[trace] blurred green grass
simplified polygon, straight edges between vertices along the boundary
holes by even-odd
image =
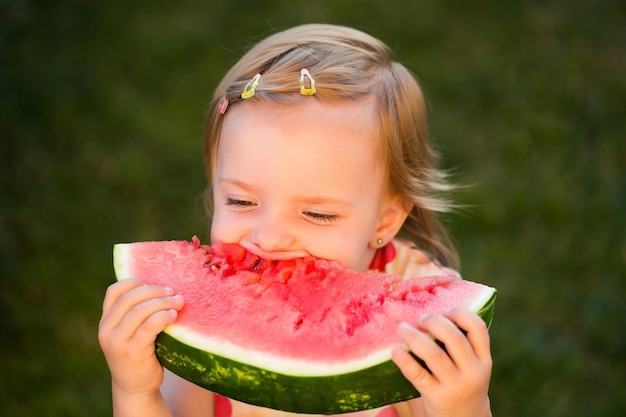
[[[469,208],[445,219],[459,247],[464,277],[496,286],[500,291],[491,335],[495,364],[491,392],[494,415],[529,416],[614,416],[626,414],[626,319],[626,172],[626,121],[626,7],[619,1],[546,2],[530,1],[439,2],[435,1],[260,1],[100,2],[61,1],[54,3],[10,0],[0,3],[0,159],[2,169],[0,196],[0,416],[110,416],[109,375],[95,336],[105,287],[112,281],[111,250],[115,242],[160,239],[206,238],[207,221],[202,217],[202,116],[215,84],[248,44],[273,31],[309,21],[352,25],[387,41],[398,59],[418,74],[429,101],[433,134],[458,182],[472,185],[455,196]]]

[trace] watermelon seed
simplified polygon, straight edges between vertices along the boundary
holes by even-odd
[[[294,330],[298,330],[301,326],[303,324],[304,318],[299,316],[294,325]]]
[[[205,262],[204,267],[210,268],[213,271],[215,271],[219,269],[219,266],[218,266],[210,261],[209,262]]]

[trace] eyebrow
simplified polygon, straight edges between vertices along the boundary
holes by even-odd
[[[217,178],[215,182],[218,183],[227,183],[225,184],[233,185],[246,190],[254,190],[254,188],[256,188],[249,184],[242,181],[233,179],[225,178]]]
[[[296,201],[307,204],[316,205],[326,204],[350,207],[354,206],[354,204],[344,201],[332,198],[318,197],[313,197],[304,196],[300,197],[296,197]]]

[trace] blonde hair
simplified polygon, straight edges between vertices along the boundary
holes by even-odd
[[[205,169],[209,180],[204,203],[210,213],[212,206],[211,188],[221,127],[223,118],[218,108],[227,99],[230,107],[237,104],[246,85],[256,73],[263,75],[252,99],[280,103],[317,99],[331,103],[343,100],[362,100],[370,96],[375,97],[379,117],[382,155],[390,194],[400,196],[413,206],[400,232],[412,239],[430,253],[434,260],[445,266],[456,265],[457,259],[455,250],[436,213],[450,211],[451,203],[439,195],[451,189],[444,172],[436,168],[438,156],[430,143],[426,106],[422,92],[414,76],[402,65],[393,61],[388,47],[378,39],[352,28],[322,24],[310,24],[295,27],[272,35],[256,44],[229,70],[220,83],[208,108],[205,138]],[[298,81],[301,68],[307,68],[314,79],[317,91],[315,96],[304,97],[300,93]]]

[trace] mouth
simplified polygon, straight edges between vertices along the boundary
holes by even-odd
[[[251,253],[263,259],[270,260],[289,260],[306,257],[311,255],[306,252],[302,251],[267,251],[255,245],[247,245],[242,243],[241,246]]]

